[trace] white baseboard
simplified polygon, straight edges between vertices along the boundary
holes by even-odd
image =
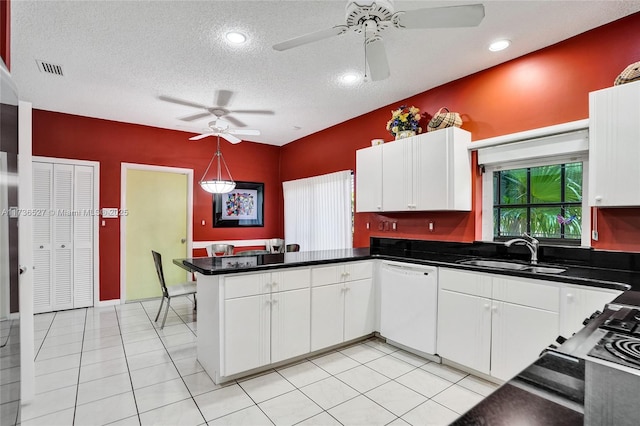
[[[120,299],[113,299],[109,300],[100,301],[94,305],[96,306],[94,307],[105,307],[119,305],[123,303]]]

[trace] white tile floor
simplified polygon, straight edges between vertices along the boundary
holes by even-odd
[[[197,323],[189,299],[175,299],[164,329],[160,330],[152,322],[160,301],[150,301],[105,308],[91,308],[35,315],[36,397],[33,403],[22,408],[21,425],[202,425],[387,425],[446,425],[495,389],[496,385],[454,369],[431,362],[374,339],[258,375],[219,386],[215,385],[196,360],[196,342]],[[11,388],[16,386],[15,361],[8,349],[2,352],[2,426],[15,423],[17,404]]]

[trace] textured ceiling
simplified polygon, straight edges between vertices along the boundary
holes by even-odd
[[[364,72],[364,52],[361,35],[351,33],[281,52],[272,49],[272,45],[303,34],[343,24],[346,1],[44,1],[12,0],[12,73],[22,99],[33,103],[34,108],[185,131],[185,138],[205,130],[212,116],[186,122],[180,119],[203,111],[194,107],[167,102],[159,97],[169,97],[213,107],[219,90],[233,92],[227,108],[231,110],[269,110],[273,115],[242,113],[231,114],[248,128],[261,130],[261,136],[246,136],[245,140],[277,145],[282,145],[380,107],[544,47],[640,10],[640,1],[485,1],[486,17],[477,28],[418,30],[387,29],[383,34],[390,63],[391,75],[387,80],[346,85],[338,78],[347,71]],[[478,3],[471,0],[467,2],[435,1],[395,1],[395,10]],[[248,35],[248,42],[239,47],[230,45],[223,36],[232,29]],[[487,45],[496,38],[512,39],[512,47],[502,52],[490,53]],[[64,76],[51,75],[40,71],[36,59],[62,66]]]

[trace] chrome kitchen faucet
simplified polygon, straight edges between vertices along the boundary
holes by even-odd
[[[538,259],[537,256],[539,245],[539,241],[535,238],[526,233],[523,233],[523,237],[529,238],[529,240],[522,238],[517,238],[507,241],[504,243],[506,247],[510,247],[512,245],[524,245],[530,250],[531,254],[531,264],[537,264]]]

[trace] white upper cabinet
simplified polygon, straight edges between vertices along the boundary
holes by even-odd
[[[471,210],[471,170],[470,155],[467,148],[471,140],[470,132],[457,128],[449,128],[422,134],[412,137],[356,151],[356,206],[358,212],[371,211],[388,211]]]
[[[640,115],[640,82],[634,82],[604,89],[590,93],[589,100],[589,206],[640,206],[640,188],[637,184],[640,180]]]
[[[355,182],[357,198],[356,203],[356,212],[371,212],[382,211],[382,151],[383,145],[379,145],[364,149],[356,150],[356,168],[357,172]]]

